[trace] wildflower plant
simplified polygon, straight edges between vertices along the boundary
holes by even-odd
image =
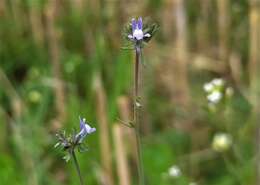
[[[80,130],[81,131],[77,132],[74,130],[72,134],[66,134],[66,132],[64,131],[60,133],[56,134],[58,141],[55,146],[55,148],[60,147],[65,152],[65,156],[62,158],[67,162],[72,158],[73,161],[75,165],[80,181],[81,185],[83,185],[83,178],[82,178],[78,162],[76,156],[75,152],[76,148],[79,152],[83,152],[87,151],[87,147],[84,144],[84,140],[87,136],[88,135],[96,131],[96,128],[92,128],[86,121],[85,118],[81,119],[83,118],[79,117],[80,123]]]
[[[155,34],[158,29],[158,25],[155,23],[153,23],[147,19],[146,18],[143,22],[142,16],[137,19],[133,18],[125,27],[123,31],[123,36],[125,41],[125,45],[122,49],[134,49],[135,51],[135,74],[134,79],[135,77],[135,96],[137,102],[138,97],[138,93],[139,73],[139,66],[142,61],[141,57],[142,55],[142,49],[152,38]]]
[[[133,18],[124,28],[123,32],[123,36],[126,42],[124,47],[122,48],[125,49],[140,49],[144,47],[152,38],[158,29],[158,25],[156,23],[152,23],[150,20],[146,19],[143,21],[144,20],[140,17],[137,19]]]
[[[216,133],[213,138],[212,144],[212,148],[216,151],[219,152],[223,152],[227,150],[231,147],[232,143],[232,138],[230,134],[222,132],[218,133]]]
[[[203,87],[207,95],[209,111],[213,112],[215,117],[212,119],[215,124],[216,131],[213,136],[211,143],[211,149],[216,152],[222,156],[226,167],[231,174],[235,174],[236,169],[236,165],[232,162],[228,161],[230,156],[234,157],[238,160],[241,160],[240,155],[236,152],[240,150],[239,149],[235,142],[234,138],[236,138],[236,134],[237,130],[233,127],[231,118],[233,114],[232,105],[232,98],[234,94],[234,89],[230,86],[227,85],[227,82],[220,78],[217,78],[203,85]]]
[[[162,180],[165,181],[161,184],[189,184],[190,180],[191,179],[188,179],[184,172],[183,170],[182,172],[181,166],[175,164],[171,166],[170,166],[167,171],[163,172],[162,175]]]
[[[207,98],[210,103],[214,104],[218,104],[222,98],[223,96],[223,92],[224,84],[225,84],[223,80],[219,78],[215,79],[212,80],[212,81],[205,84],[203,88],[204,88],[204,89],[207,94]]]
[[[134,112],[133,117],[134,115],[133,121],[128,124],[127,125],[132,128],[134,128],[136,137],[137,146],[138,160],[138,166],[139,184],[142,185],[144,184],[144,179],[143,164],[141,150],[140,127],[140,126],[138,122],[139,116],[138,111],[142,106],[140,102],[139,91],[139,80],[140,76],[139,74],[140,72],[139,67],[142,62],[141,55],[142,57],[142,49],[151,39],[154,35],[158,28],[157,24],[149,22],[147,18],[143,23],[143,19],[140,17],[137,19],[133,18],[125,27],[123,33],[124,38],[126,42],[126,45],[122,48],[125,49],[134,49],[135,51],[134,78]]]
[[[174,178],[176,178],[182,175],[181,169],[178,167],[180,166],[174,165],[170,167],[168,171],[168,173],[169,177]]]
[[[222,103],[220,102],[225,102],[227,103],[229,99],[233,96],[234,91],[232,87],[228,87],[223,79],[219,78],[216,78],[211,81],[207,83],[204,84],[203,88],[206,93],[206,97],[208,101],[208,107],[210,111],[215,112],[218,105]]]

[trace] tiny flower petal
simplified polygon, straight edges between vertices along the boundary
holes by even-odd
[[[135,19],[133,17],[132,22],[132,31],[135,32],[133,31],[137,29],[137,23]]]
[[[133,39],[133,35],[130,35],[129,33],[128,37],[129,39]]]
[[[135,31],[134,29],[133,36],[136,40],[142,40],[144,36],[143,33],[144,32],[140,29],[136,29]]]
[[[96,128],[92,128],[87,132],[90,134],[96,131]]]
[[[217,86],[223,86],[224,84],[224,83],[223,79],[219,78],[214,79],[212,80],[212,84],[213,84]]]
[[[95,128],[91,128],[88,124],[85,124],[85,130],[87,134],[90,134],[96,131],[96,129]]]
[[[173,166],[169,168],[168,173],[170,177],[174,177],[175,178],[181,176],[182,173],[180,169],[177,165],[173,165]]]
[[[80,125],[80,130],[84,129],[86,123],[86,119],[85,118],[81,118],[79,115]]]
[[[142,18],[140,16],[137,23],[138,29],[142,30]]]
[[[136,102],[136,107],[140,108],[141,107],[143,106],[138,102]]]
[[[152,36],[148,33],[147,33],[143,36],[146,37],[150,37]]]
[[[215,103],[217,103],[221,100],[222,96],[221,92],[217,91],[215,91],[213,92],[207,96],[207,98],[210,102]]]
[[[85,137],[89,134],[90,134],[96,131],[96,128],[92,128],[87,124],[85,119],[81,119],[80,117],[80,131],[76,136],[78,139],[79,137],[79,142],[81,142],[84,138]]]
[[[206,83],[206,85],[205,83],[203,87],[206,92],[208,92],[212,91],[214,87],[212,83]]]

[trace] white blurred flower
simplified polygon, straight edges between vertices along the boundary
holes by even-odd
[[[229,134],[225,133],[218,133],[214,135],[212,144],[212,148],[216,151],[220,152],[225,151],[230,148],[230,147],[232,144],[232,138]]]
[[[142,106],[137,100],[135,103],[137,108],[143,107]]]
[[[205,83],[203,87],[206,92],[208,92],[212,91],[214,87],[212,83]]]
[[[197,185],[197,183],[195,182],[190,182],[189,185]]]
[[[222,96],[222,93],[218,91],[214,91],[208,95],[207,98],[209,101],[216,104],[217,103],[221,100]]]
[[[172,165],[174,166],[170,167],[168,173],[170,177],[175,177],[173,178],[178,177],[182,174],[180,168],[176,165]]]
[[[223,86],[224,84],[224,80],[220,78],[216,78],[212,80],[212,84],[216,86]]]
[[[207,83],[205,83],[203,87],[207,94],[207,98],[209,102],[209,103],[218,104],[221,99],[223,95],[222,92],[222,87],[224,84],[224,80],[220,78],[216,78],[211,81]]]

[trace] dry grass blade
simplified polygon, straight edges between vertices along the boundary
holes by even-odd
[[[52,65],[53,75],[55,79],[59,79],[57,82],[56,86],[54,87],[55,99],[55,103],[57,114],[56,119],[54,120],[52,125],[52,129],[56,130],[61,127],[62,122],[65,120],[65,114],[66,116],[65,107],[65,94],[63,81],[61,81],[62,77],[62,70],[60,62],[60,48],[58,38],[58,34],[56,29],[55,26],[56,15],[59,4],[57,3],[60,1],[55,1],[49,0],[49,1],[46,6],[46,11],[45,13],[47,21],[47,33],[49,48],[51,64]]]
[[[124,132],[121,124],[119,123],[115,123],[113,127],[113,133],[115,145],[115,149],[117,161],[117,170],[119,181],[119,185],[129,185],[131,184],[130,180],[128,162],[127,164],[127,159],[125,146],[123,140],[124,142]]]
[[[114,184],[113,175],[111,148],[112,147],[110,142],[108,121],[107,114],[107,101],[106,94],[101,81],[100,74],[95,75],[94,84],[94,90],[96,95],[96,99],[97,111],[96,109],[99,128],[100,144],[101,156],[102,168],[103,172],[102,174],[106,180],[106,184],[108,185],[112,185]]]

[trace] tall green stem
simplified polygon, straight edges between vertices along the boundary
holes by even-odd
[[[134,122],[135,128],[134,126],[135,132],[136,142],[137,146],[138,164],[138,169],[139,181],[139,185],[145,185],[144,178],[143,162],[142,155],[141,146],[140,129],[138,109],[139,99],[138,91],[139,83],[139,67],[141,60],[140,62],[141,49],[140,47],[136,47],[135,66],[135,70],[134,75],[135,73],[134,79],[135,77],[134,99]]]
[[[76,170],[80,180],[80,184],[83,185],[84,185],[82,175],[81,177],[81,172],[79,166],[75,153],[75,152],[73,149],[71,152],[71,155],[73,159],[74,165],[75,163]]]

